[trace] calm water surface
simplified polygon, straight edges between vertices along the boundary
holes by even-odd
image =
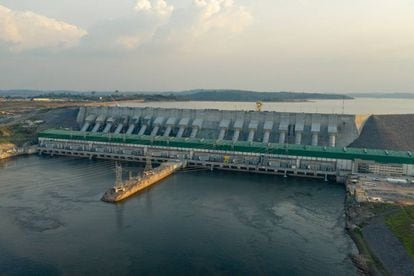
[[[356,275],[355,269],[347,255],[356,250],[344,230],[344,215],[343,204],[345,191],[342,186],[321,181],[249,174],[204,171],[198,172],[180,172],[146,192],[119,205],[106,204],[100,201],[101,194],[114,183],[113,162],[99,161],[31,156],[0,162],[0,274],[60,274],[167,275]],[[142,170],[132,166],[133,171]]]
[[[264,102],[263,111],[296,112],[333,114],[331,113],[342,114],[342,113],[349,114],[414,114],[414,99],[385,99],[363,98],[355,98],[357,99],[344,101],[340,100],[314,100],[306,102]],[[147,106],[152,107],[173,108],[206,109],[237,110],[255,110],[255,103],[249,102],[151,102],[147,103],[129,102],[121,102],[120,106],[143,107]]]

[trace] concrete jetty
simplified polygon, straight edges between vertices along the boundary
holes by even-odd
[[[184,162],[167,162],[162,164],[157,168],[145,171],[142,177],[131,178],[126,181],[122,181],[118,175],[116,184],[103,195],[102,200],[106,202],[113,203],[119,202],[126,199],[131,196],[159,182],[167,177],[171,175],[176,171],[185,166]]]

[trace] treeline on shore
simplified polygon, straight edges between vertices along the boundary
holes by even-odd
[[[322,99],[353,99],[349,96],[340,94],[313,93],[295,92],[262,92],[238,90],[227,90],[223,89],[211,90],[198,89],[200,90],[195,90],[172,92],[122,92],[117,90],[110,92],[92,91],[88,92],[70,91],[47,91],[25,90],[14,90],[0,91],[0,97],[12,99],[57,99],[93,101],[101,100],[102,101],[118,101],[133,100],[156,101],[243,101],[248,102],[263,101],[267,102],[290,101],[302,101]]]

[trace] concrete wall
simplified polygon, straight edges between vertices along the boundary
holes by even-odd
[[[167,128],[166,123],[169,118],[176,118],[177,124],[173,126],[169,136],[174,137],[177,133],[179,128],[178,123],[182,118],[189,118],[190,121],[184,132],[183,137],[189,137],[192,129],[192,122],[196,119],[203,119],[203,125],[201,130],[199,130],[196,138],[217,139],[220,131],[220,123],[224,120],[230,120],[229,128],[225,130],[224,140],[232,140],[235,131],[234,126],[236,120],[244,120],[243,128],[241,129],[238,141],[247,141],[250,132],[249,127],[251,121],[258,121],[258,127],[255,132],[253,141],[262,142],[264,135],[264,124],[269,121],[273,122],[273,129],[271,130],[269,142],[274,143],[279,143],[283,141],[294,145],[298,132],[295,128],[301,129],[303,125],[301,144],[306,145],[312,145],[312,139],[315,143],[315,133],[317,136],[317,145],[322,146],[332,146],[332,136],[335,136],[334,142],[335,146],[340,147],[348,146],[351,143],[359,136],[365,117],[350,115],[295,113],[240,111],[205,110],[185,109],[140,108],[122,107],[82,107],[79,112],[77,120],[81,128],[84,124],[87,117],[93,115],[98,118],[103,116],[107,118],[113,117],[119,121],[126,116],[130,118],[136,116],[140,116],[140,122],[132,134],[137,134],[142,125],[145,124],[144,117],[151,116],[150,123],[144,134],[150,135],[153,129],[153,124],[156,119],[160,117],[165,118],[156,135],[163,135]],[[102,125],[97,131],[102,132],[105,125]],[[126,126],[125,126],[121,133],[126,133]],[[93,124],[88,129],[89,132],[93,128]]]
[[[265,154],[233,152],[232,153],[218,150],[208,150],[176,148],[142,145],[100,142],[78,141],[59,139],[39,138],[39,142],[38,149],[39,153],[54,155],[62,155],[78,157],[142,162],[149,158],[158,163],[165,162],[171,160],[186,160],[189,167],[203,167],[211,169],[218,169],[269,174],[290,175],[304,177],[313,177],[325,179],[335,179],[337,175],[337,160],[331,159],[303,157],[299,157]]]
[[[414,165],[404,165],[403,167],[403,171],[405,175],[412,176],[414,176]]]

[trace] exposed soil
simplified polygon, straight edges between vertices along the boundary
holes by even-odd
[[[36,143],[38,132],[50,128],[63,128],[79,130],[76,120],[80,105],[81,106],[110,105],[114,103],[110,102],[87,102],[65,101],[51,101],[41,102],[22,100],[4,100],[0,102],[0,144],[10,143],[20,147]]]
[[[387,204],[373,203],[357,203],[351,195],[347,194],[345,205],[347,220],[347,230],[357,246],[360,254],[352,256],[352,259],[359,270],[360,275],[414,275],[414,263],[401,242],[390,230],[385,223],[385,219],[396,213],[400,210],[400,206]]]
[[[405,115],[373,115],[367,120],[359,138],[354,141],[350,146],[351,147],[361,148],[382,149],[409,151],[414,151],[414,114],[409,114]]]

